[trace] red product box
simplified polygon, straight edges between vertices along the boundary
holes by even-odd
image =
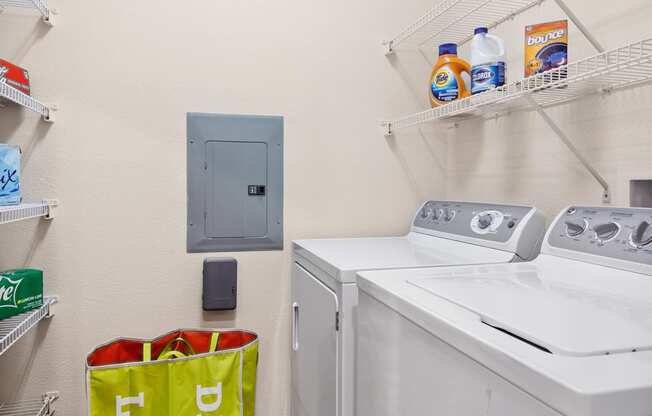
[[[6,82],[10,86],[28,95],[31,95],[31,89],[28,71],[9,62],[2,59],[0,59],[0,82]]]

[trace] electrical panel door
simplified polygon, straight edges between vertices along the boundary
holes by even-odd
[[[190,113],[188,120],[188,251],[196,252],[283,249],[282,217],[283,185],[283,119],[279,117],[248,116]]]

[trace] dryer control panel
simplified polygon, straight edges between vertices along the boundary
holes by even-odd
[[[569,208],[559,216],[548,237],[548,244],[553,247],[639,263],[652,264],[652,209],[644,208],[578,207]]]
[[[413,221],[413,226],[419,228],[501,243],[507,242],[514,234],[519,224],[524,221],[533,210],[532,207],[448,201],[427,201],[418,211]]]

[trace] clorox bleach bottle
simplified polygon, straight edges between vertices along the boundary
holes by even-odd
[[[488,34],[488,29],[484,27],[480,27],[475,30],[471,45],[472,84],[471,88],[472,94],[476,94],[484,92],[496,87],[499,87],[505,84],[505,47],[503,41],[499,38],[493,35]]]
[[[430,89],[429,94],[432,107],[443,105],[458,99],[467,97],[471,95],[469,87],[470,83],[471,67],[468,63],[457,56],[457,45],[453,43],[441,44],[439,50],[439,58],[434,67],[430,77]]]

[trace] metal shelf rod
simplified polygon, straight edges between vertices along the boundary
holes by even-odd
[[[576,147],[565,133],[550,117],[541,106],[533,98],[531,94],[527,94],[525,97],[526,101],[531,105],[544,121],[558,137],[568,148],[580,162],[603,188],[603,194],[602,196],[603,202],[610,202],[611,197],[608,183],[583,155],[580,150]]]
[[[0,12],[6,7],[30,8],[34,8],[41,14],[43,22],[50,26],[54,26],[54,17],[55,11],[47,6],[44,0],[0,0]]]

